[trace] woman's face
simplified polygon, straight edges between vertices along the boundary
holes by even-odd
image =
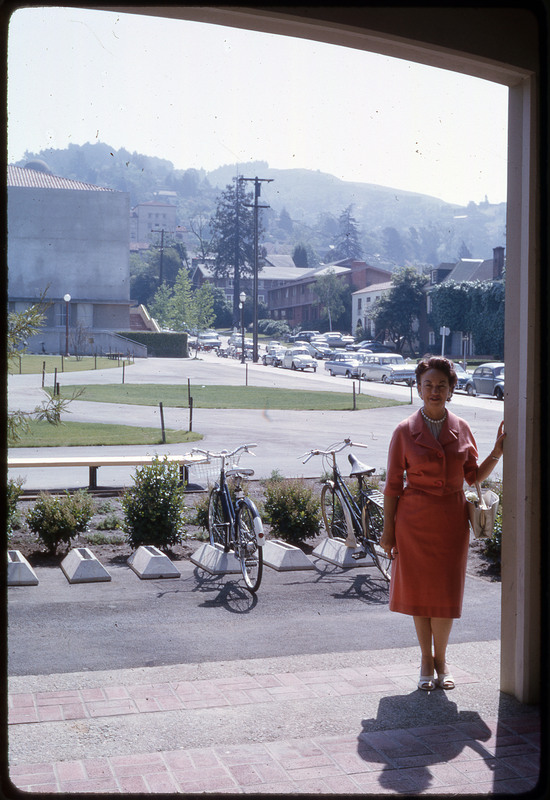
[[[420,396],[424,403],[424,409],[427,415],[434,419],[440,419],[444,416],[445,405],[451,393],[449,381],[447,375],[443,372],[439,370],[431,368],[424,372],[420,379],[420,383],[418,388]]]

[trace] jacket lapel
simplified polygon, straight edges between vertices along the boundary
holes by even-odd
[[[420,410],[410,417],[410,428],[411,434],[416,444],[435,450],[440,450],[458,439],[458,418],[453,414],[447,411],[447,417],[442,427],[438,440],[435,439],[425,424],[420,411]]]

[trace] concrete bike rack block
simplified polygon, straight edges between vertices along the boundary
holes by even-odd
[[[266,540],[263,549],[263,562],[268,566],[278,571],[292,571],[308,569],[315,569],[314,564],[301,549],[281,540]]]
[[[8,585],[16,586],[37,585],[39,581],[33,569],[25,557],[18,550],[8,550],[7,556],[8,558],[8,577],[7,581]]]
[[[127,562],[133,571],[142,579],[173,578],[181,577],[181,574],[167,556],[154,546],[140,546],[129,558]]]
[[[356,568],[362,566],[368,566],[374,564],[370,555],[360,559],[351,558],[355,548],[347,547],[343,539],[326,537],[322,540],[312,553],[313,556],[327,561],[343,568]]]
[[[205,543],[198,548],[190,557],[191,562],[213,575],[226,574],[239,574],[241,571],[240,563],[235,557],[233,552],[225,553],[223,547],[217,543],[213,546],[209,543]]]
[[[61,568],[70,583],[81,583],[105,581],[111,581],[111,576],[105,568],[99,561],[89,548],[84,547],[82,548],[75,548],[70,551],[61,563]]]

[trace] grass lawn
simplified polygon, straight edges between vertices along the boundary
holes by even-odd
[[[190,387],[194,407],[204,408],[252,409],[310,410],[351,410],[353,406],[353,394],[351,386],[349,392],[316,391],[279,389],[265,387],[217,385],[212,386],[196,385]],[[158,405],[161,401],[165,407],[188,408],[188,385],[135,384],[87,385],[79,400],[140,405]],[[356,392],[356,408],[360,410],[406,404],[405,403]],[[70,397],[77,387],[68,385],[60,388],[62,397]]]
[[[160,428],[154,428],[111,424],[68,422],[63,422],[58,425],[54,425],[44,421],[33,421],[29,423],[29,431],[23,434],[18,442],[13,443],[11,447],[42,447],[77,446],[118,445],[156,445],[162,443],[162,433]],[[166,444],[186,443],[200,440],[204,437],[198,433],[165,429]]]
[[[17,355],[8,361],[8,374],[42,374],[44,362],[46,374],[54,374],[56,367],[59,373],[111,368],[122,368],[122,362],[104,357],[84,356],[79,360],[74,356],[65,357],[60,355],[41,355],[23,354],[20,359]],[[126,361],[126,367],[130,362]]]

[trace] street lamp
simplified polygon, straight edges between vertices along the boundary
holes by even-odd
[[[244,304],[246,299],[246,295],[243,290],[239,295],[240,322],[241,326],[242,348],[241,359],[241,363],[245,363],[245,350],[244,319]]]
[[[65,356],[68,357],[69,353],[69,304],[71,300],[71,295],[67,293],[63,298],[66,304],[66,333],[65,352]]]

